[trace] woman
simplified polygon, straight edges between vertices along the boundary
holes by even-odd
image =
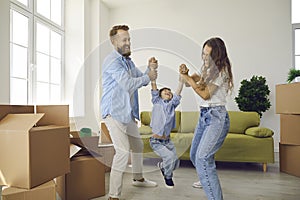
[[[216,170],[214,155],[222,145],[229,129],[230,124],[228,114],[225,107],[226,103],[226,97],[233,87],[233,81],[230,61],[227,55],[226,47],[222,39],[218,38],[212,38],[203,43],[202,54],[202,58],[204,63],[201,69],[201,74],[188,75],[188,70],[185,65],[180,65],[180,72],[182,77],[193,89],[200,97],[200,117],[195,131],[190,153],[190,157],[193,164],[196,168],[198,176],[208,199],[211,200],[222,200],[223,198],[222,191]]]

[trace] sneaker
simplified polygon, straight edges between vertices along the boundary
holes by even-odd
[[[171,177],[170,179],[165,178],[165,186],[170,189],[174,188],[174,183]]]
[[[146,179],[144,178],[141,180],[137,180],[133,179],[132,185],[138,187],[156,187],[157,185],[157,183]]]
[[[164,176],[164,170],[162,166],[162,162],[158,162],[157,165],[157,166],[160,170],[163,176]]]
[[[202,186],[200,182],[201,181],[196,181],[198,182],[194,182],[192,186],[195,188],[202,188]]]

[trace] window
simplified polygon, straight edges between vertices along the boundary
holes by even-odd
[[[295,68],[300,70],[300,13],[298,9],[299,9],[300,5],[300,0],[292,0],[292,21],[291,19],[293,26],[292,24],[293,28],[293,64]]]
[[[11,0],[11,6],[10,17],[11,21],[10,40],[10,56],[11,54],[10,79],[11,84],[10,93],[10,104],[56,104],[61,102],[63,90],[62,90],[64,58],[63,54],[64,50],[63,7],[65,0]]]

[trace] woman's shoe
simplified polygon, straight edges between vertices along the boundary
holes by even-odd
[[[201,181],[196,181],[198,182],[194,182],[192,186],[195,188],[197,188],[201,189],[202,187],[201,183],[199,182]]]

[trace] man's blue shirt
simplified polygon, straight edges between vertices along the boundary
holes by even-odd
[[[143,86],[145,86],[150,82],[150,78],[147,74],[149,70],[148,68],[144,74],[137,68],[135,66],[133,62],[130,58],[125,58],[114,49],[105,59],[102,66],[102,93],[101,106],[100,104],[102,118],[104,118],[108,115],[111,115],[111,117],[123,123],[128,123],[135,118],[139,119],[138,89]]]

